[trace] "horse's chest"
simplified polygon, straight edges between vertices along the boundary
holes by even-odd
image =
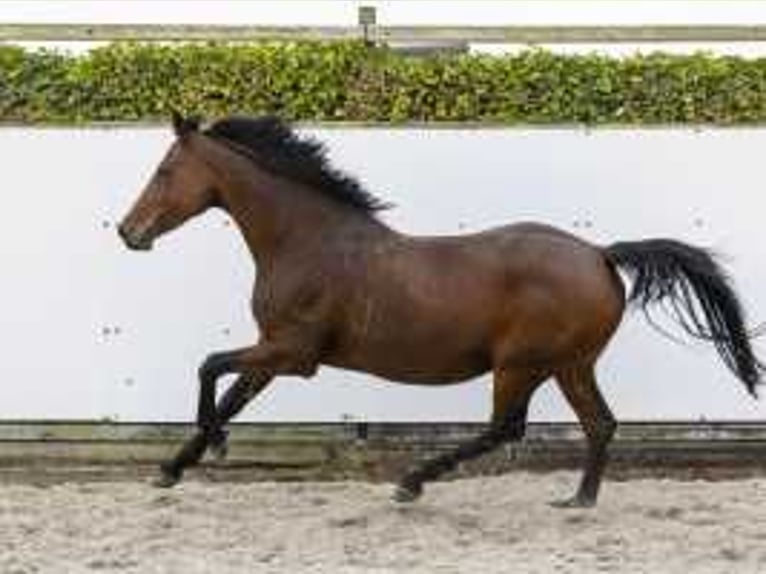
[[[261,331],[267,331],[274,328],[280,324],[288,322],[297,314],[298,308],[297,301],[299,301],[299,297],[291,297],[275,289],[267,288],[263,288],[254,290],[251,306],[254,317]]]
[[[322,289],[313,282],[308,281],[284,283],[264,280],[257,283],[253,293],[251,304],[253,315],[262,333],[269,334],[273,332],[292,327],[307,327],[322,320],[327,313],[324,309],[327,305]]]

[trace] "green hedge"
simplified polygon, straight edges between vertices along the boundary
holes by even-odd
[[[678,56],[663,54],[617,58],[594,55],[565,56],[534,50],[511,56],[449,55],[424,58],[403,55],[384,49],[370,49],[357,42],[324,43],[305,42],[285,44],[229,45],[225,44],[179,45],[115,44],[78,56],[0,45],[0,121],[13,122],[74,124],[92,121],[132,121],[165,118],[171,106],[210,117],[231,113],[279,113],[294,120],[399,121],[464,121],[515,124],[519,123],[654,124],[677,123],[749,124],[766,121],[766,60],[704,55]]]

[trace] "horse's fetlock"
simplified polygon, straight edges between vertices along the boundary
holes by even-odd
[[[226,444],[228,437],[228,431],[219,426],[215,425],[205,429],[205,431],[208,441],[211,446],[218,446]]]

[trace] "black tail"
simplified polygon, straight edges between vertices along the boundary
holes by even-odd
[[[724,271],[709,252],[674,240],[657,239],[634,242],[620,242],[606,248],[606,254],[611,262],[629,275],[633,284],[627,302],[637,302],[645,312],[650,304],[663,300],[667,302],[672,315],[686,332],[696,338],[712,341],[725,364],[746,386],[748,391],[755,397],[756,387],[762,380],[764,368],[753,352],[740,303]]]

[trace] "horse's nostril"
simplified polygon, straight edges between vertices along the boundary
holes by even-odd
[[[124,225],[120,225],[117,229],[118,234],[126,246],[131,249],[135,249],[137,245],[133,238]]]
[[[144,235],[140,235],[128,229],[126,226],[121,225],[116,229],[119,235],[127,247],[132,250],[149,250],[151,247],[151,241]]]

